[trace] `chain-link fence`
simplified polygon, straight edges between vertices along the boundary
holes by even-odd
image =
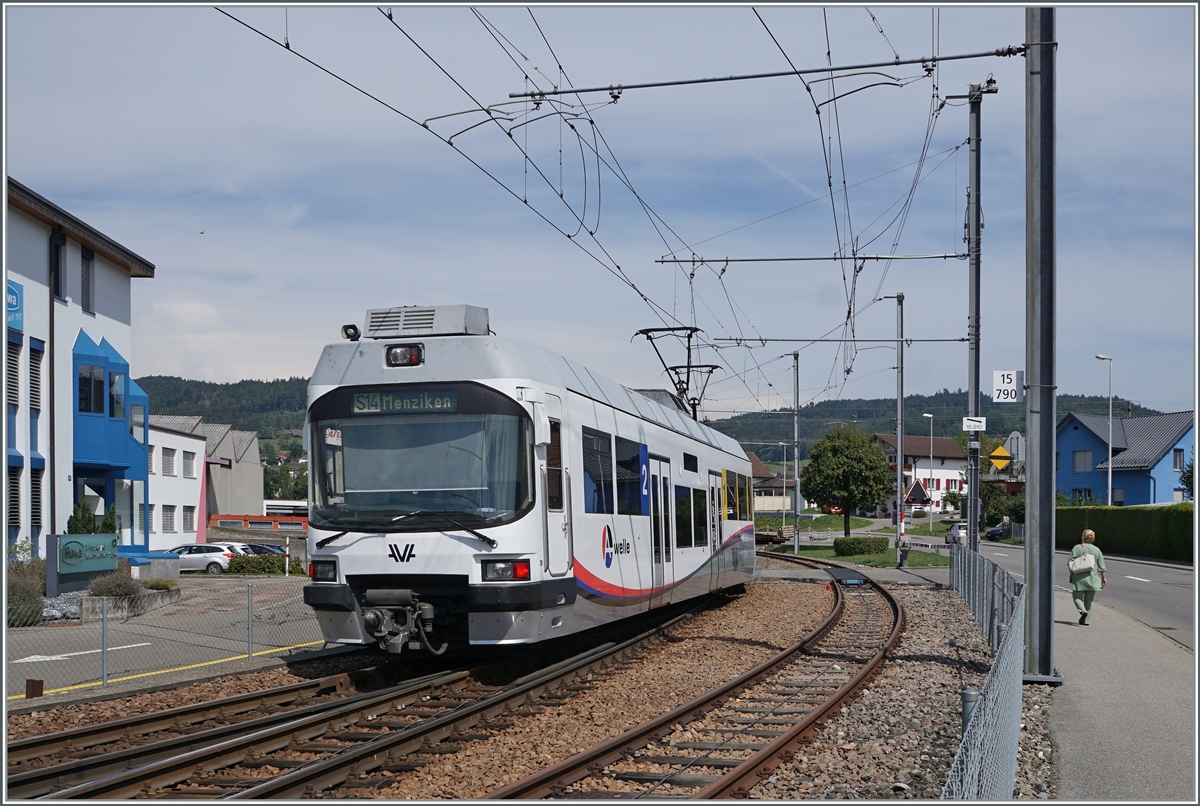
[[[324,643],[312,610],[303,603],[301,589],[308,578],[283,579],[188,578],[179,592],[131,597],[87,597],[61,608],[58,619],[41,606],[8,606],[6,638],[6,694],[10,700],[24,696],[32,682],[32,690],[47,694],[94,687],[205,667],[233,672],[248,659],[320,648]]]
[[[965,547],[952,546],[950,585],[959,592],[989,639],[993,657],[992,667],[976,702],[941,794],[941,799],[962,800],[1008,800],[1012,798],[1019,745],[1022,710],[1025,588],[1001,567]]]

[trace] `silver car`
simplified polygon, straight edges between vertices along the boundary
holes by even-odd
[[[230,561],[233,557],[250,553],[243,544],[229,543],[185,544],[168,550],[180,556],[180,571],[205,571],[210,574],[218,574],[228,570]]]

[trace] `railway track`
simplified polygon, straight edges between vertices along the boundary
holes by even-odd
[[[14,773],[10,767],[8,795],[15,798],[79,799],[102,798],[207,799],[304,797],[350,782],[359,787],[395,781],[383,773],[411,772],[441,753],[456,751],[460,744],[511,726],[505,714],[544,707],[591,686],[576,683],[576,678],[616,664],[693,613],[695,608],[622,643],[609,643],[500,687],[480,685],[465,669],[430,675],[395,687],[350,695],[333,702],[297,703],[314,686],[306,683],[144,716],[81,729],[72,740],[65,732],[22,740],[21,752],[27,757],[38,747],[71,747],[72,741],[96,748],[110,740],[181,728],[236,709],[252,711],[255,700],[298,706],[294,709],[150,743]],[[349,682],[331,678],[315,690],[345,689]]]
[[[641,797],[702,799],[747,796],[753,787],[794,755],[795,748],[810,738],[877,674],[887,653],[897,645],[904,626],[903,608],[885,589],[842,568],[842,582],[833,585],[836,600],[830,617],[806,638],[738,678],[674,710],[569,759],[492,793],[490,799],[531,799],[542,798],[605,799]],[[835,570],[836,564],[797,558],[798,564]]]

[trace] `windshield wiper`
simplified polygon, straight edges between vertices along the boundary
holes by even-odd
[[[392,518],[393,523],[415,516],[432,515],[438,517],[487,544],[492,548],[497,548],[498,544],[495,540],[471,528],[466,526],[443,512],[431,510],[415,510]]]

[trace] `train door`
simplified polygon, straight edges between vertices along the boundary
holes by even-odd
[[[708,479],[708,515],[709,543],[713,556],[717,555],[721,548],[722,540],[722,479],[720,473],[710,472]],[[717,590],[719,586],[719,562],[713,561],[710,565],[710,590]]]
[[[649,457],[651,511],[651,580],[652,588],[650,607],[654,608],[667,603],[669,599],[665,597],[665,587],[673,581],[671,557],[673,513],[674,509],[671,491],[671,475],[669,461],[655,457]]]
[[[562,426],[562,408],[560,398],[548,393],[545,397],[546,412],[550,422],[550,441],[546,448],[546,466],[542,476],[542,489],[546,504],[543,513],[544,552],[546,560],[546,569],[550,576],[561,577],[573,568],[573,549],[570,489],[570,471],[567,460],[569,453],[565,448],[564,441],[566,431]]]

